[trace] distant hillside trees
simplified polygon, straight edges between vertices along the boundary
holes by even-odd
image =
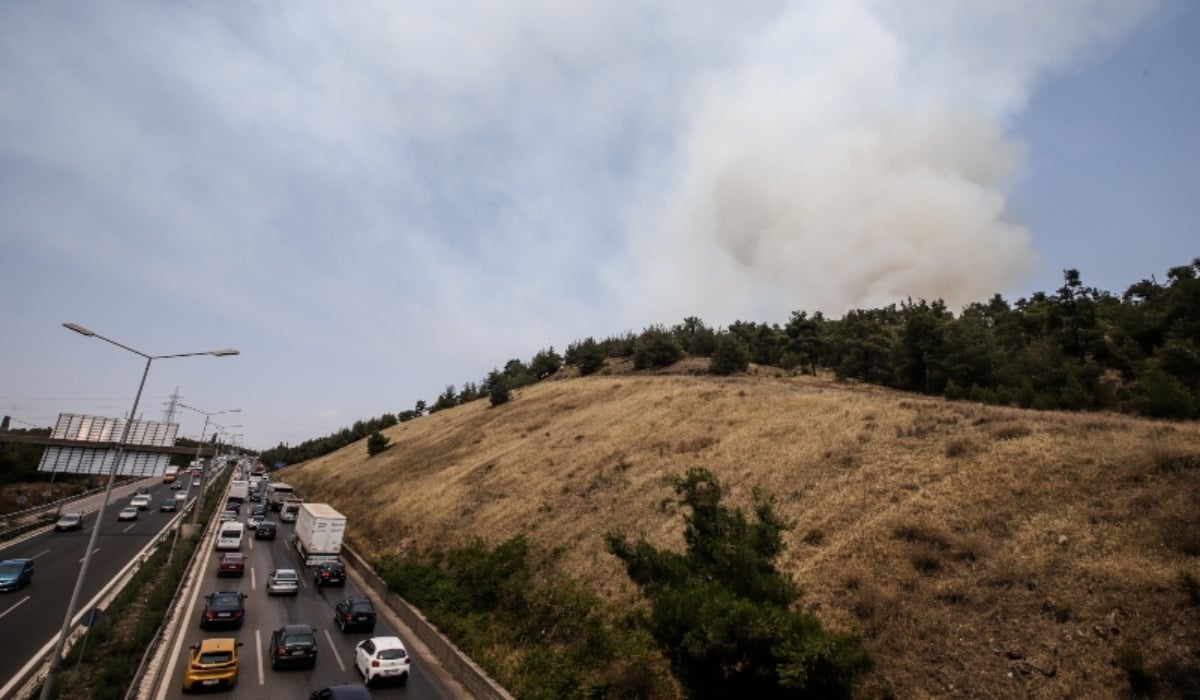
[[[717,375],[747,370],[750,364],[813,375],[825,370],[839,379],[866,382],[922,394],[1035,409],[1110,410],[1171,419],[1200,419],[1200,258],[1168,271],[1165,283],[1144,279],[1117,296],[1085,285],[1078,270],[1064,270],[1062,286],[1053,293],[1038,292],[1011,304],[999,295],[965,306],[956,316],[942,300],[910,299],[881,308],[849,310],[839,319],[826,318],[821,312],[794,311],[785,325],[737,320],[724,329],[711,328],[694,315],[673,326],[651,325],[637,335],[629,331],[598,340],[592,336],[569,344],[561,357],[550,347],[535,354],[527,364],[515,358],[479,382],[465,382],[460,391],[450,384],[427,410],[424,400],[396,418],[403,421],[486,397],[494,402],[504,394],[492,391],[501,377],[510,392],[572,367],[582,377],[599,372],[610,359],[632,360],[635,370],[663,368],[686,357],[709,358],[709,371]],[[341,434],[307,442],[289,451],[314,457],[348,443]]]
[[[715,476],[704,468],[692,468],[686,475],[672,477],[671,484],[691,513],[685,516],[685,553],[657,549],[643,539],[631,544],[622,534],[608,533],[605,538],[607,550],[622,561],[630,578],[648,598],[651,608],[646,624],[659,645],[689,698],[849,697],[853,680],[873,666],[858,637],[824,631],[819,621],[800,606],[800,588],[774,565],[783,548],[782,534],[790,525],[776,514],[771,499],[761,491],[755,491],[755,522],[749,522],[742,511],[721,505],[722,490]]]
[[[374,433],[398,424],[398,418],[391,414],[385,414],[379,417],[365,421],[357,421],[350,427],[324,437],[308,440],[295,446],[289,446],[282,443],[276,447],[262,452],[259,458],[268,465],[278,462],[294,464],[324,455],[363,439]]]

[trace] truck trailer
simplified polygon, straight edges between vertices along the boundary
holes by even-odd
[[[326,503],[300,503],[295,524],[294,544],[306,567],[316,566],[326,561],[335,561],[339,559],[347,518]]]

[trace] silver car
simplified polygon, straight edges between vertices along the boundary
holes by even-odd
[[[267,583],[267,591],[269,595],[297,595],[300,584],[300,578],[298,573],[293,569],[280,569],[270,572]]]

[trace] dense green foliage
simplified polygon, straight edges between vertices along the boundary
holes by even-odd
[[[789,525],[775,513],[770,497],[755,492],[755,522],[749,522],[741,510],[721,506],[722,490],[713,473],[696,467],[685,475],[671,479],[677,494],[691,512],[686,518],[684,554],[655,548],[643,540],[631,544],[623,535],[608,532],[605,545],[624,563],[631,580],[643,591],[652,606],[647,625],[690,698],[827,698],[848,697],[854,679],[871,668],[871,661],[856,636],[825,632],[816,618],[799,606],[800,590],[790,577],[776,569],[775,561],[783,549],[782,533]]]
[[[16,443],[0,443],[0,483],[19,483],[49,479],[50,474],[38,473],[37,469],[40,462],[44,447],[39,445],[31,445]],[[45,437],[50,435],[50,429],[18,429],[10,431],[15,434],[30,436]]]
[[[709,371],[715,375],[724,376],[739,372],[743,372],[747,370],[749,363],[749,355],[747,350],[740,340],[728,333],[724,333],[718,336],[710,360]]]
[[[390,440],[379,431],[375,431],[368,436],[367,443],[368,456],[372,457],[385,451],[390,446]]]
[[[418,609],[515,697],[552,700],[564,698],[646,698],[667,696],[650,668],[653,643],[639,630],[606,622],[600,600],[567,581],[542,582],[535,574],[525,539],[518,537],[489,548],[481,541],[449,552],[433,551],[421,557],[385,558],[375,568],[390,587]]]

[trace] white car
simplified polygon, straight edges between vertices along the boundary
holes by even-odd
[[[137,520],[139,512],[138,508],[131,506],[122,508],[117,517],[118,521],[130,521]]]
[[[151,505],[151,496],[148,494],[138,494],[133,497],[130,502],[130,506],[137,508],[139,510],[148,510]]]
[[[269,595],[293,595],[297,594],[300,584],[300,579],[298,573],[293,569],[280,569],[270,572],[267,583],[267,591]]]
[[[402,685],[407,684],[410,668],[410,660],[404,645],[397,636],[373,637],[359,643],[355,648],[355,666],[362,675],[366,685],[370,686],[379,681],[394,681]]]

